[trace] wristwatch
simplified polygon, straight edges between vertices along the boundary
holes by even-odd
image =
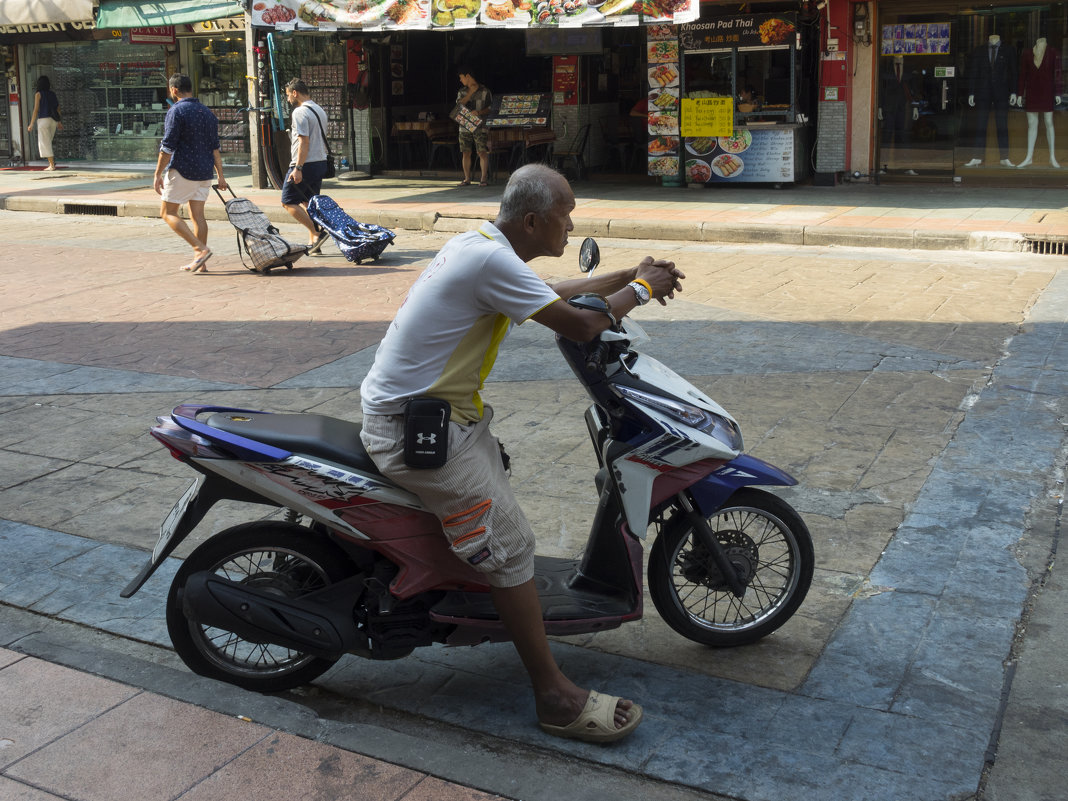
[[[639,306],[644,305],[650,301],[652,297],[651,288],[645,281],[639,280],[635,280],[627,284],[634,292]]]

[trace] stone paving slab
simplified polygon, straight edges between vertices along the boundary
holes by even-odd
[[[193,801],[241,795],[271,801],[295,798],[333,799],[355,795],[368,801],[424,799],[431,801],[491,801],[496,797],[412,770],[256,724],[244,716],[225,715],[0,648],[0,772],[0,798],[11,799],[77,798],[86,801],[162,800],[179,797]]]
[[[536,731],[519,667],[509,646],[426,650],[394,664],[345,659],[307,694],[290,693],[284,701],[304,711],[289,724],[306,736],[309,709],[322,723],[310,735],[406,764],[417,757],[408,740],[352,744],[343,734],[375,705],[397,715],[400,728],[418,720],[516,748],[639,773],[646,781],[757,801],[803,790],[813,797],[932,801],[974,791],[997,718],[1006,655],[1028,586],[1027,566],[1019,554],[1028,514],[1060,457],[1066,279],[1053,263],[1009,264],[989,255],[969,273],[961,259],[889,255],[883,264],[829,251],[807,259],[784,250],[762,249],[744,256],[725,247],[631,244],[607,248],[620,263],[645,249],[671,248],[690,276],[685,302],[641,311],[665,358],[740,415],[752,451],[799,474],[803,485],[787,494],[810,522],[822,557],[809,602],[781,633],[754,647],[713,655],[671,637],[655,616],[617,632],[553,644],[566,670],[588,683],[639,697],[650,718],[637,735],[611,751],[561,743]],[[161,604],[172,563],[129,603],[113,594],[135,573],[164,511],[190,479],[160,450],[146,452],[140,439],[150,418],[200,390],[135,394],[101,387],[92,395],[0,396],[0,466],[25,478],[0,493],[0,535],[8,571],[0,574],[0,610],[26,609],[58,622],[165,646]],[[571,553],[581,538],[573,518],[589,514],[590,458],[580,417],[585,400],[551,368],[552,343],[521,327],[501,355],[502,376],[486,392],[504,400],[498,428],[519,453],[515,483],[553,553]],[[356,360],[326,377],[331,364],[367,358],[370,346],[355,340],[334,363],[293,350],[272,367],[286,377],[275,387],[210,392],[219,403],[253,401],[264,408],[328,410],[345,417],[358,407]],[[122,280],[132,263],[127,252],[101,277],[149,298],[166,287],[180,318],[197,322],[196,294],[207,281],[134,270],[143,280]],[[367,276],[358,294],[397,304],[417,262]],[[262,319],[262,309],[288,315],[283,301],[234,291],[236,319]],[[83,229],[79,248],[105,247],[109,222]],[[71,341],[72,359],[93,359],[94,343]],[[87,425],[99,440],[79,452],[74,432]],[[954,756],[950,769],[924,745],[933,741]],[[224,293],[233,281],[264,283],[252,275],[219,276]],[[32,312],[6,294],[8,306],[32,325]],[[988,480],[993,451],[1005,486]],[[112,439],[122,444],[102,458],[90,453]],[[127,236],[137,236],[136,222],[125,219]],[[90,305],[80,312],[88,322],[98,314]],[[190,328],[189,343],[205,342]],[[933,725],[939,739],[923,739]]]

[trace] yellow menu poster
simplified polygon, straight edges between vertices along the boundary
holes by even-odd
[[[729,97],[681,99],[681,135],[685,137],[708,137],[731,136],[733,132],[734,100]]]

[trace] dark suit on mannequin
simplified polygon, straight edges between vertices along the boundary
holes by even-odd
[[[977,158],[981,159],[986,149],[987,127],[990,111],[994,112],[1000,158],[1004,161],[1008,159],[1009,148],[1008,137],[1008,112],[1010,105],[1010,98],[1014,98],[1017,85],[1018,58],[1014,48],[1005,41],[1001,41],[995,46],[984,44],[973,51],[969,64],[970,95],[969,102],[973,101],[976,112],[976,130],[975,143]]]
[[[901,146],[907,142],[910,120],[915,120],[919,114],[914,114],[912,104],[916,94],[911,77],[903,63],[890,60],[884,67],[880,76],[879,109],[883,123],[882,140],[884,145],[894,144]]]

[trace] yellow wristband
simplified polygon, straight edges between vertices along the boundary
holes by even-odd
[[[645,287],[649,293],[651,298],[654,294],[651,286],[646,280],[635,278],[637,279],[633,279],[632,283],[637,283]]]

